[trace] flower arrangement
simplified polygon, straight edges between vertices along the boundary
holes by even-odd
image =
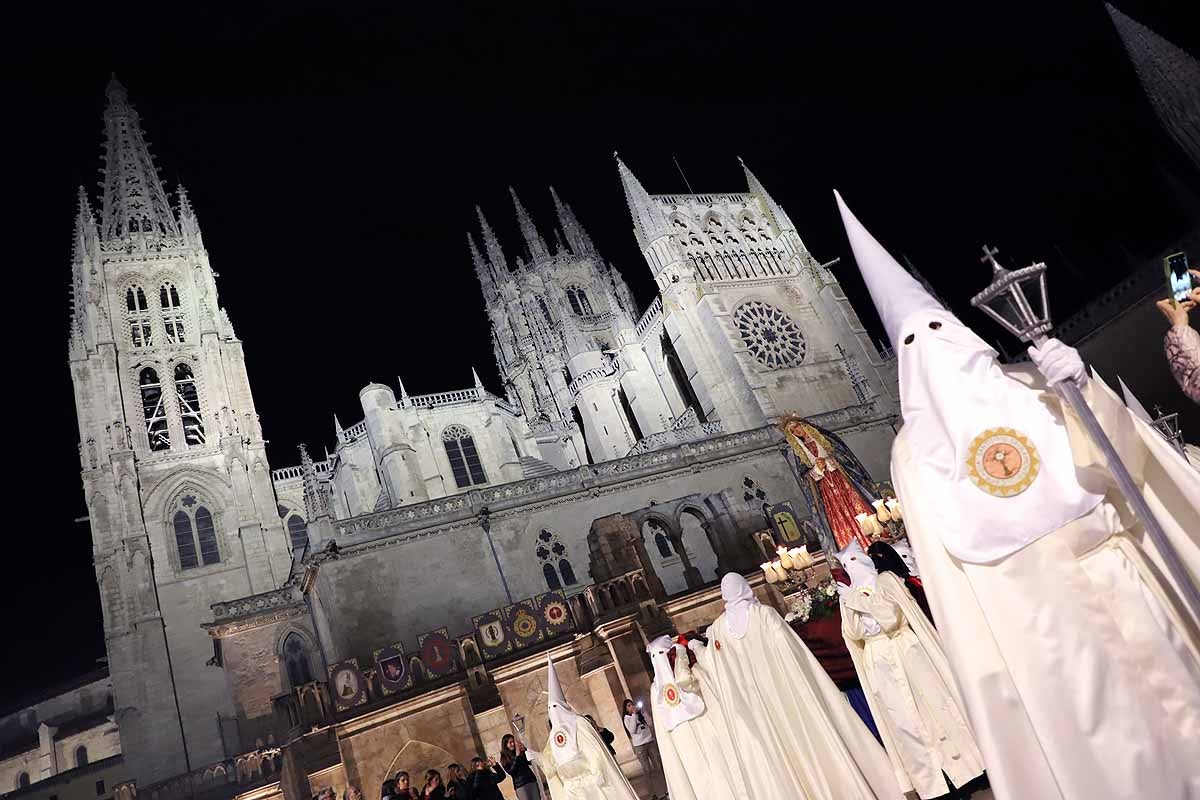
[[[785,617],[785,621],[790,622],[796,621],[803,624],[813,620],[840,614],[836,582],[830,578],[811,588],[804,587],[790,600],[788,613]]]

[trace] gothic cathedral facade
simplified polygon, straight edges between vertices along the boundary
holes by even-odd
[[[125,90],[114,78],[107,88],[103,198],[98,220],[82,188],[75,224],[69,357],[78,413],[81,464],[122,749],[141,787],[211,764],[247,746],[248,731],[270,731],[271,697],[295,684],[281,654],[263,651],[255,669],[238,673],[205,626],[233,602],[286,588],[312,597],[308,678],[323,674],[322,658],[362,656],[375,641],[450,624],[469,631],[470,618],[504,603],[487,558],[454,609],[418,607],[386,594],[402,583],[421,593],[420,583],[386,580],[385,569],[403,569],[393,549],[339,587],[339,572],[386,539],[428,549],[425,564],[479,547],[486,534],[501,543],[491,556],[523,597],[551,588],[581,594],[588,586],[589,530],[595,521],[693,495],[694,568],[677,583],[685,590],[716,579],[720,564],[749,563],[749,534],[762,528],[765,492],[745,472],[753,466],[770,495],[808,513],[773,420],[797,411],[842,437],[878,480],[885,480],[898,409],[894,359],[876,349],[830,270],[810,255],[791,220],[748,169],[746,193],[651,195],[621,160],[616,162],[637,237],[660,294],[641,312],[623,278],[602,256],[569,205],[551,191],[558,217],[549,243],[513,192],[524,249],[510,261],[482,212],[468,246],[488,314],[504,398],[475,387],[419,397],[375,383],[359,392],[365,419],[344,429],[336,422],[337,449],[323,461],[271,472],[239,338],[223,308],[195,214],[182,187],[170,204]],[[350,608],[363,596],[342,590],[379,579],[379,609]],[[332,542],[344,553],[315,580],[300,580]],[[476,506],[493,496],[491,532],[472,521]],[[269,661],[280,675],[260,672]]]

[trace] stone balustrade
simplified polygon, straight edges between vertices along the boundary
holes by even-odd
[[[573,380],[568,387],[572,405],[577,402],[579,393],[585,388],[599,381],[619,374],[621,369],[618,357],[613,357],[603,365],[585,371]]]
[[[216,603],[211,606],[214,618],[218,623],[283,608],[292,607],[302,603],[304,599],[300,587],[292,584],[278,589],[229,601]]]
[[[272,470],[272,479],[276,482],[295,479],[303,479],[302,467],[298,465],[296,466],[286,467]],[[329,461],[325,460],[313,463],[315,472],[319,475],[329,475],[331,468]]]
[[[652,434],[638,441],[630,451],[629,455],[642,454],[688,442],[696,442],[712,436],[717,436],[723,434],[723,425],[719,420],[682,427],[674,427],[670,430]]]
[[[237,755],[145,787],[138,787],[134,781],[114,786],[114,800],[220,800],[238,795],[258,786],[277,781],[282,767],[282,753],[278,747],[265,747]]]
[[[637,335],[641,340],[650,328],[661,318],[662,312],[662,305],[661,296],[656,296],[654,300],[636,324],[635,329]]]

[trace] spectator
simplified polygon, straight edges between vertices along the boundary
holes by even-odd
[[[363,796],[360,790],[354,784],[349,784],[343,795],[343,800],[363,800]]]
[[[506,734],[502,739],[500,757],[500,763],[503,769],[512,777],[514,790],[518,800],[541,800],[541,794],[537,778],[529,763],[524,744],[518,741],[513,734]]]
[[[1166,356],[1174,377],[1185,393],[1193,402],[1200,403],[1200,333],[1189,324],[1188,315],[1200,302],[1200,286],[1192,290],[1190,299],[1178,302],[1168,299],[1158,301],[1157,306],[1171,324],[1164,341]],[[1190,270],[1194,280],[1200,283],[1200,271]]]
[[[443,786],[440,773],[434,769],[428,769],[425,775],[425,783],[421,790],[420,795],[421,800],[444,800],[445,796],[445,790]]]
[[[640,763],[645,777],[650,786],[654,800],[658,797],[657,788],[659,784],[659,758],[654,736],[643,713],[631,699],[625,699],[623,706],[623,724],[629,736],[635,755]]]
[[[485,759],[476,756],[472,761],[472,771],[470,780],[472,800],[503,800],[503,796],[498,785],[505,779],[506,775],[503,769],[491,759]]]
[[[400,771],[396,773],[395,780],[396,790],[393,796],[399,800],[418,800],[419,796],[411,786],[410,774],[406,771]]]
[[[596,731],[614,759],[616,755],[613,745],[616,736],[606,728],[600,727],[591,715],[585,715],[585,717]]]
[[[461,764],[453,763],[447,766],[447,773],[445,781],[445,796],[457,800],[471,800],[470,787]]]
[[[381,800],[394,800],[397,796],[397,788],[396,781],[390,779],[383,782],[381,793]]]

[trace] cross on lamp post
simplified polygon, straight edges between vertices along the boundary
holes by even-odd
[[[991,265],[993,270],[992,283],[970,300],[973,306],[981,309],[1022,342],[1043,346],[1052,327],[1049,313],[1045,277],[1046,264],[1039,263],[1013,271],[1005,269],[996,259],[997,249],[984,246],[984,255],[980,260]],[[1120,491],[1143,526],[1179,590],[1185,605],[1193,614],[1200,618],[1200,594],[1142,494],[1074,382],[1064,381],[1050,387],[1070,405],[1080,419],[1093,442],[1103,455]]]

